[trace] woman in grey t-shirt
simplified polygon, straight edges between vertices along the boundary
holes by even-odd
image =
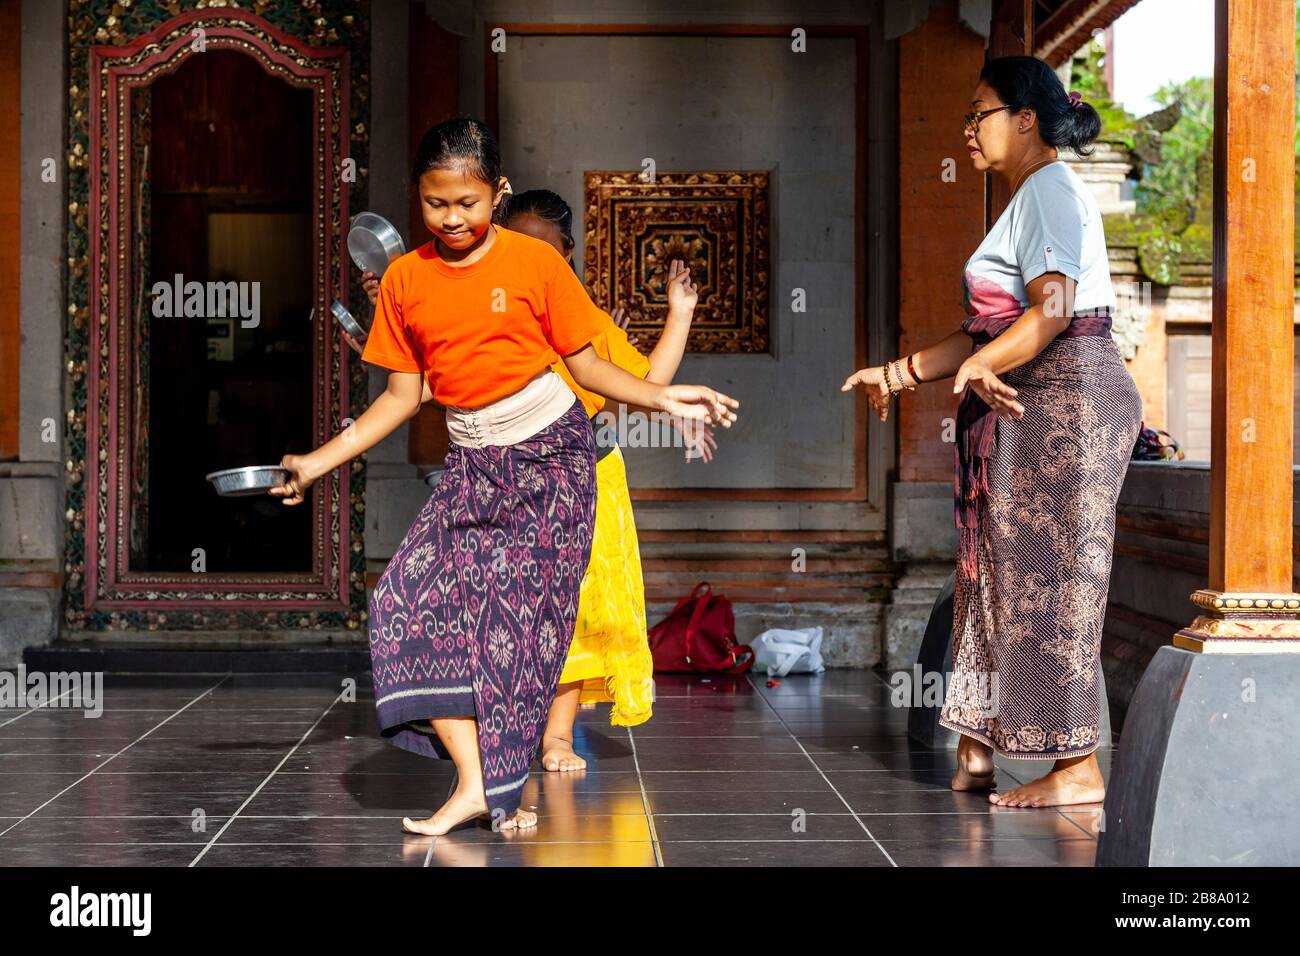
[[[1114,303],[1101,220],[1095,200],[1076,174],[1057,158],[1057,146],[1083,149],[1101,132],[1098,113],[1075,94],[1067,94],[1053,71],[1041,59],[1019,56],[992,60],[983,70],[965,124],[968,151],[976,171],[992,171],[1010,185],[1011,201],[963,269],[965,319],[960,330],[925,350],[849,377],[843,389],[862,383],[882,420],[895,393],[954,375],[954,391],[963,393],[958,412],[955,509],[960,541],[954,606],[953,671],[939,722],[961,734],[953,790],[993,789],[993,751],[1010,758],[1055,759],[1046,776],[1001,794],[990,793],[990,802],[1006,806],[1047,806],[1100,803],[1105,787],[1095,758],[1100,726],[1100,646],[1112,557],[1116,504],[1139,427],[1142,401],[1109,332]]]

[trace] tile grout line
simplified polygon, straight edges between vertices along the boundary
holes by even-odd
[[[249,805],[279,770],[293,755],[301,745],[349,690],[345,687],[316,719],[280,761],[226,821],[226,822],[188,865],[188,867],[193,867],[199,862],[234,821],[242,810]]]
[[[0,724],[0,729],[6,727],[20,719],[38,710],[47,709],[56,702],[71,693],[73,693],[71,688],[57,697],[45,702],[38,706],[31,708],[20,714],[16,715]]]
[[[777,774],[808,772],[804,771],[777,768],[771,769],[644,769],[643,774]],[[104,772],[101,776],[122,776],[184,774],[203,774],[218,775],[235,772],[254,774],[259,770],[183,770],[141,770]],[[29,770],[25,771],[0,771],[0,776],[46,776],[58,774],[72,775],[78,771]],[[366,776],[420,777],[426,775],[419,771],[367,771]],[[878,768],[847,769],[833,768],[836,773],[899,773],[899,768]],[[330,776],[336,774],[338,770],[304,771],[285,771],[285,776]],[[591,775],[602,774],[625,774],[635,772],[626,770],[591,770],[585,772]],[[801,751],[776,756],[809,756],[811,752]],[[946,773],[952,768],[939,767],[927,772]],[[542,775],[546,771],[531,771],[529,775],[544,779]],[[163,756],[186,757],[195,755],[187,754],[161,755]],[[702,754],[699,756],[730,756],[730,754]],[[768,756],[763,753],[744,756]],[[821,756],[840,756],[837,754],[821,754]]]
[[[642,775],[634,737],[631,726],[627,728],[628,739],[632,749],[633,759],[642,798],[643,807],[646,817],[657,867],[661,868],[665,866],[657,833]]]
[[[287,820],[392,820],[391,815],[349,814],[243,814],[242,819]],[[192,820],[191,814],[101,814],[87,815],[77,814],[50,818],[61,820]],[[983,811],[872,811],[858,813],[862,816],[919,816],[938,815],[949,816],[984,815]],[[723,814],[708,812],[660,811],[655,816],[677,817],[688,816],[766,816],[787,817],[788,813],[771,811],[729,812]],[[645,810],[633,812],[585,813],[581,816],[610,817],[632,816]],[[851,811],[811,811],[807,816],[852,816]],[[223,814],[211,814],[207,819],[227,819]],[[0,816],[0,820],[17,820],[23,818],[15,816]],[[880,791],[889,794],[913,791]],[[676,791],[694,794],[698,791]]]
[[[227,675],[219,681],[163,720],[112,755],[75,781],[15,822],[0,832],[1,838],[25,821],[91,776],[97,771],[153,732],[215,690],[231,676]]]
[[[897,868],[898,864],[865,824],[856,812],[818,765],[816,761],[794,734],[789,728],[781,714],[761,692],[754,683],[752,674],[746,674],[746,679],[753,690],[773,712],[794,741],[807,757],[815,769],[848,810],[858,824],[893,867]]]
[[[733,750],[713,751],[701,751],[692,749],[692,754],[696,756],[735,756],[740,757],[765,756],[802,756],[802,752],[794,750],[786,751],[737,751]],[[0,757],[74,757],[91,755],[86,751],[62,752],[35,751],[37,752],[0,751]],[[263,750],[231,751],[207,753],[201,755],[213,759],[236,756],[272,756],[277,751]],[[885,750],[875,751],[858,749],[850,753],[865,755],[906,753],[898,750]],[[156,756],[191,756],[195,755],[182,745],[179,749],[184,752],[173,754],[161,753]],[[686,772],[677,770],[659,771],[649,771],[645,772]],[[376,749],[375,753],[386,753],[390,751]],[[671,754],[650,754],[654,756],[668,756]],[[608,770],[603,772],[626,772],[627,771]],[[838,754],[828,752],[827,756],[833,756]],[[43,771],[28,771],[35,774]],[[531,775],[539,772],[530,770]],[[64,738],[45,738],[59,740]],[[590,772],[602,772],[597,770]]]

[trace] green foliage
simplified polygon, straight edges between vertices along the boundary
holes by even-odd
[[[1138,240],[1137,251],[1138,263],[1143,273],[1156,282],[1163,285],[1174,285],[1181,279],[1180,258],[1182,247],[1179,234],[1152,230],[1141,235]]]
[[[1173,126],[1160,135],[1160,160],[1158,164],[1145,164],[1135,194],[1139,211],[1146,213],[1185,212],[1190,220],[1197,206],[1198,190],[1197,163],[1212,148],[1213,126],[1213,82],[1208,78],[1195,77],[1183,82],[1166,84],[1154,96],[1163,107],[1178,103],[1181,107],[1181,115]]]
[[[1198,77],[1162,86],[1154,96],[1164,110],[1177,105],[1177,121],[1160,123],[1157,114],[1135,120],[1137,149],[1134,153],[1139,181],[1135,190],[1137,212],[1135,216],[1107,217],[1107,234],[1136,247],[1140,268],[1153,280],[1167,285],[1178,281],[1182,261],[1207,262],[1211,256],[1212,236],[1213,80],[1208,77]],[[1087,56],[1075,63],[1075,82],[1082,93],[1088,83],[1098,92],[1084,95],[1090,102],[1111,104],[1099,68],[1105,63],[1090,48]],[[1300,161],[1300,78],[1297,79],[1295,153]],[[1300,0],[1296,0],[1295,57],[1300,77]],[[1297,242],[1300,246],[1300,219],[1297,220]],[[1300,165],[1298,161],[1296,185],[1300,186]],[[1104,132],[1102,138],[1115,140]]]
[[[1135,190],[1138,212],[1154,215],[1184,215],[1198,226],[1208,227],[1211,220],[1213,129],[1213,79],[1206,77],[1196,77],[1177,83],[1165,84],[1154,97],[1164,107],[1178,102],[1182,112],[1176,123],[1159,136],[1159,162],[1144,164],[1140,170],[1140,180]],[[1300,77],[1300,2],[1296,2],[1295,20],[1295,57]],[[1294,143],[1295,155],[1300,159],[1300,80],[1298,78],[1296,102],[1297,126]],[[1185,251],[1199,250],[1204,242],[1183,242]]]
[[[1095,108],[1099,114],[1102,125],[1100,139],[1107,142],[1120,143],[1130,150],[1134,149],[1137,130],[1136,117],[1111,99],[1109,90],[1104,78],[1105,51],[1094,38],[1072,60],[1070,89],[1079,92],[1084,100]]]

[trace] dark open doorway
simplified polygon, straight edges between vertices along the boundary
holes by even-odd
[[[211,471],[245,465],[278,463],[283,454],[310,449],[314,390],[310,314],[313,297],[312,248],[313,105],[311,94],[267,73],[254,59],[232,51],[212,50],[186,60],[175,72],[159,77],[142,95],[149,97],[147,232],[149,245],[146,295],[158,283],[192,282],[205,283],[202,315],[172,300],[168,315],[152,314],[142,361],[147,361],[147,479],[137,484],[131,570],[194,571],[198,548],[208,572],[298,572],[311,570],[311,515],[308,507],[286,508],[269,497],[218,498],[204,476]],[[233,287],[245,312],[221,315],[210,306]],[[210,295],[207,283],[237,283]]]

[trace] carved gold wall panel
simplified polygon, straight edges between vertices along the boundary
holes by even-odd
[[[700,293],[687,351],[706,353],[763,353],[769,351],[769,174],[765,171],[660,172],[651,179],[634,172],[589,171],[584,175],[585,279],[597,303],[608,311],[621,306],[630,316],[628,331],[639,338],[642,349],[652,348],[660,335],[667,306],[666,280],[669,263],[674,257],[686,261]]]

